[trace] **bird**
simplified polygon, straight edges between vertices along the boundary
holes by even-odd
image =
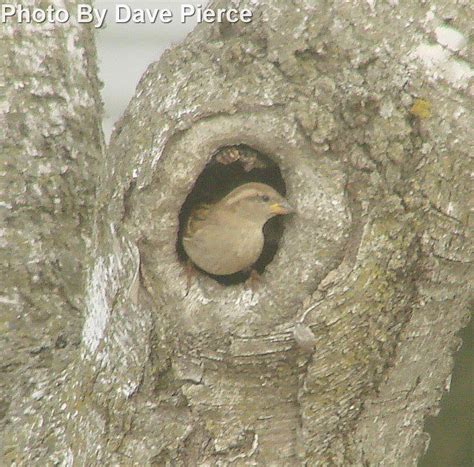
[[[224,276],[250,270],[262,252],[265,240],[263,230],[264,225],[271,217],[289,214],[295,211],[288,201],[273,188],[267,184],[255,182],[251,182],[240,185],[214,204],[199,204],[192,211],[185,225],[182,241],[183,247],[189,259],[199,268],[209,274],[219,276]]]

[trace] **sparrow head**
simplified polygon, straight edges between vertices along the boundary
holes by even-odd
[[[252,182],[241,185],[224,197],[219,203],[221,206],[249,219],[253,219],[257,222],[263,224],[269,219],[277,215],[284,215],[294,212],[293,208],[284,197],[279,194],[278,192],[268,185],[261,183]]]

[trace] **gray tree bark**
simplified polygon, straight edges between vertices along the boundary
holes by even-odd
[[[77,357],[84,314],[85,264],[86,250],[91,241],[97,165],[101,161],[104,143],[101,127],[102,107],[92,31],[71,21],[61,26],[49,24],[19,24],[9,21],[0,24],[0,158],[2,168],[0,194],[0,324],[0,352],[2,360],[0,366],[0,465],[10,465],[13,461],[27,465],[26,459],[32,454],[30,440],[32,433],[30,425],[44,419],[40,452],[50,464],[54,451],[45,439],[53,435],[54,427],[48,424],[54,391],[61,385],[61,374]],[[23,1],[18,3],[26,7],[37,6],[39,2]],[[54,2],[56,7],[63,7],[62,2]],[[75,5],[70,4],[70,11],[75,10]]]
[[[472,129],[473,62],[463,41],[473,20],[470,7],[442,2],[420,5],[272,0],[233,2],[254,12],[252,23],[202,25],[148,69],[116,130],[96,178],[92,173],[103,146],[98,128],[100,113],[93,49],[89,34],[76,26],[24,34],[21,26],[3,27],[10,63],[5,69],[9,93],[1,111],[5,122],[6,235],[5,314],[7,365],[2,367],[4,449],[7,461],[25,465],[59,462],[81,465],[414,465],[427,446],[423,417],[434,413],[451,376],[453,352],[460,346],[455,333],[466,324],[472,279],[472,219],[469,215]],[[197,177],[220,147],[244,144],[268,155],[281,169],[290,201],[299,213],[287,222],[277,255],[265,270],[263,287],[253,293],[241,285],[226,286],[199,274],[187,294],[184,267],[175,254],[179,212]],[[92,203],[95,207],[94,228],[87,258],[83,259],[89,233]],[[85,312],[80,347],[76,342],[82,308]],[[88,266],[87,285],[83,290],[79,277]],[[306,336],[314,337],[314,349],[307,351]],[[39,50],[45,59],[33,61]],[[48,66],[48,57],[59,66]]]

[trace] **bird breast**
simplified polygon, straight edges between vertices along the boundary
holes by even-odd
[[[264,238],[261,226],[252,222],[246,222],[240,218],[234,219],[230,218],[223,222],[221,218],[219,222],[208,219],[196,230],[192,236],[183,238],[183,246],[190,259],[201,269],[211,274],[218,275],[229,275],[251,267],[258,259],[262,251],[264,243]]]

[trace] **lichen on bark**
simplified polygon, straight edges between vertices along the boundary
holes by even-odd
[[[292,2],[277,1],[239,2],[254,11],[253,23],[200,25],[183,43],[167,51],[143,76],[133,100],[117,125],[100,174],[81,352],[64,376],[63,391],[58,393],[53,419],[62,440],[52,449],[57,457],[72,462],[150,465],[231,464],[413,465],[424,450],[423,418],[435,408],[450,372],[457,331],[466,321],[472,256],[467,209],[469,118],[469,74],[454,82],[436,72],[420,59],[420,45],[440,19],[425,6]],[[241,284],[226,286],[200,274],[187,293],[184,267],[175,253],[180,209],[199,174],[221,147],[244,144],[269,156],[279,167],[298,215],[288,221],[278,252],[265,271],[263,288],[252,294]],[[314,335],[314,350],[302,347],[294,335],[302,327]],[[46,460],[50,454],[40,450],[44,428],[35,427],[36,459]],[[431,113],[414,111],[417,99],[433,102]],[[454,26],[465,27],[463,16],[458,12]]]

